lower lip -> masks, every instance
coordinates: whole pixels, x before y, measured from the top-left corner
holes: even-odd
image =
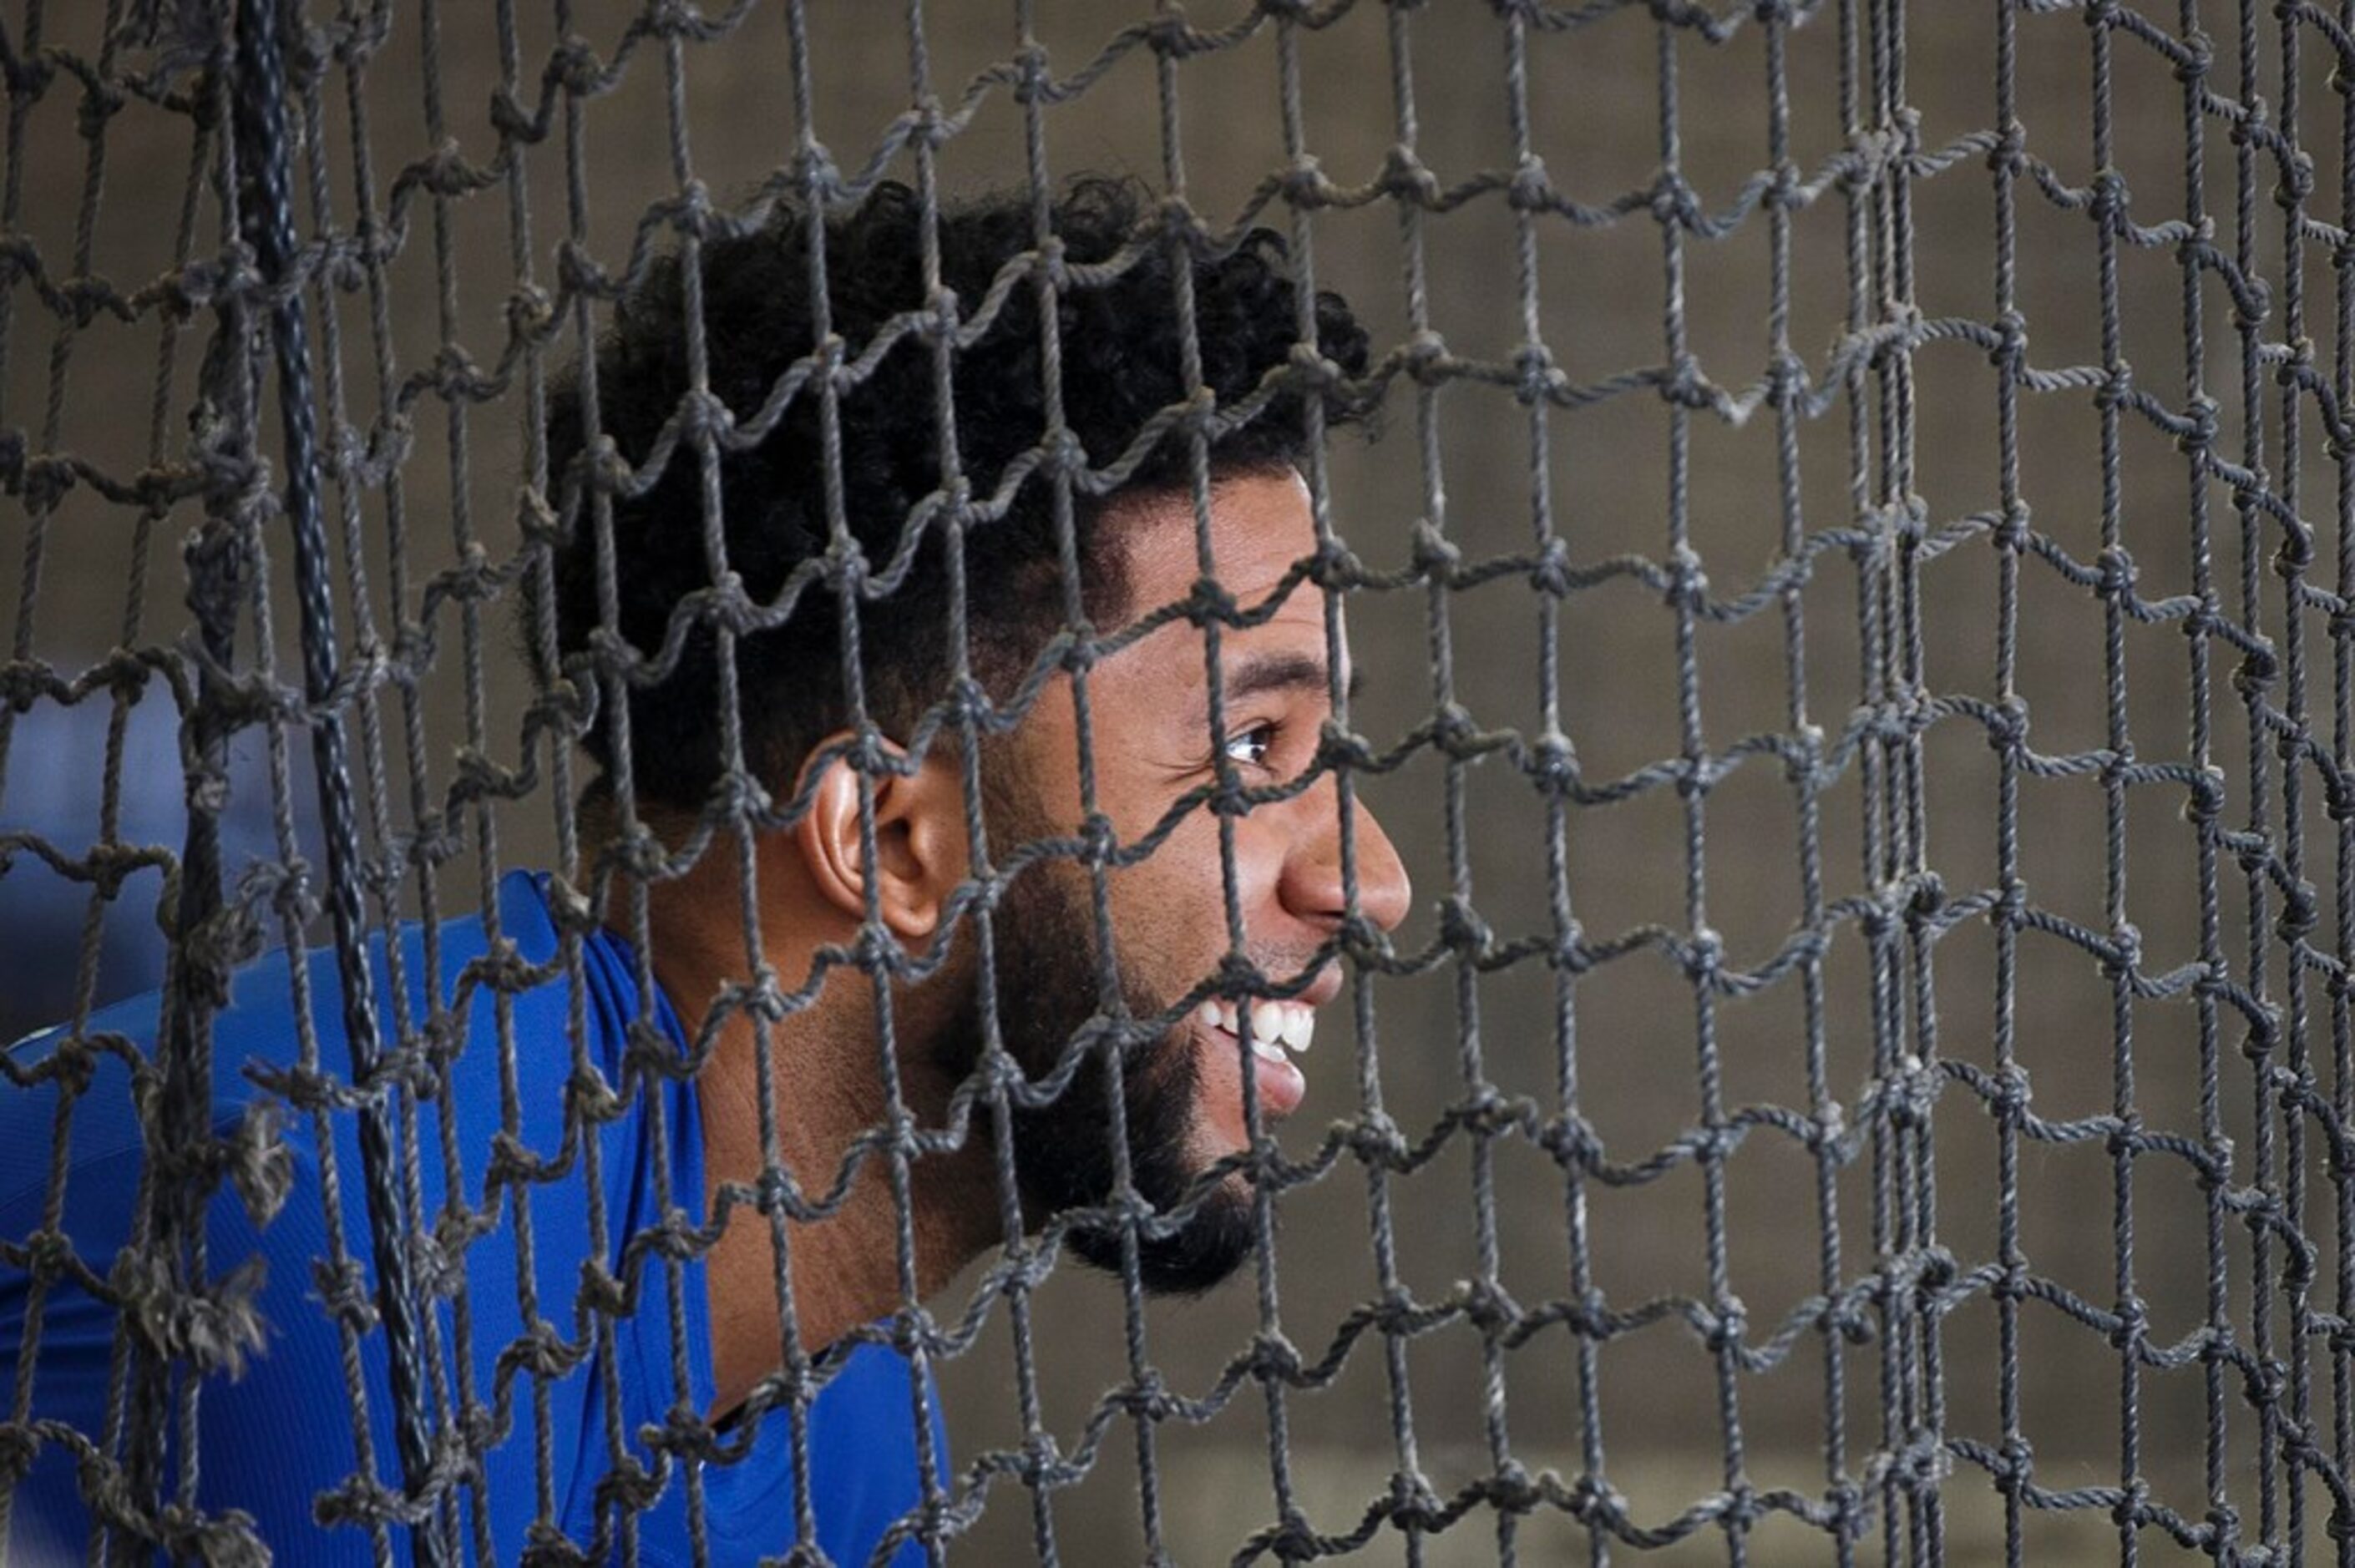
[[[1305,1097],[1305,1075],[1291,1060],[1271,1061],[1254,1052],[1246,1052],[1252,1069],[1259,1109],[1264,1117],[1285,1118],[1296,1109]],[[1244,1051],[1237,1036],[1220,1027],[1209,1032],[1218,1048],[1232,1053]]]

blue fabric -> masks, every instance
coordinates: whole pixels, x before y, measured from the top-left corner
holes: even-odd
[[[311,1118],[288,1112],[282,1131],[296,1165],[293,1195],[273,1222],[257,1232],[233,1192],[220,1192],[208,1211],[208,1266],[217,1276],[258,1255],[268,1267],[261,1305],[272,1334],[239,1381],[212,1381],[202,1393],[201,1506],[249,1511],[282,1561],[331,1565],[372,1560],[365,1531],[316,1525],[312,1504],[358,1466],[337,1331],[320,1301],[313,1266],[329,1255],[318,1148]],[[890,1522],[920,1505],[915,1389],[906,1361],[887,1347],[861,1346],[850,1352],[812,1411],[812,1483],[819,1543],[838,1564],[864,1564]],[[89,1092],[75,1104],[62,1231],[101,1277],[128,1231],[143,1145],[123,1063],[102,1054]],[[691,1215],[703,1208],[702,1135],[693,1084],[666,1083],[638,1096],[597,1140],[611,1266],[629,1235],[661,1221],[652,1099],[661,1106],[672,1201]],[[440,1213],[444,1114],[462,1165],[462,1192],[477,1208],[503,1102],[495,994],[476,986],[448,1103],[420,1107],[425,1215]],[[711,1562],[727,1565],[782,1552],[794,1539],[787,1411],[771,1412],[741,1464],[707,1467],[702,1477]],[[289,963],[281,952],[240,970],[215,1029],[215,1128],[234,1128],[251,1101],[268,1097],[243,1069],[293,1065],[298,1050]],[[101,1433],[114,1327],[112,1310],[68,1279],[52,1287],[42,1315],[32,1415]],[[551,1510],[564,1533],[583,1544],[595,1533],[598,1482],[609,1470],[604,1368],[594,1354],[549,1387]],[[571,1066],[567,986],[561,975],[512,1001],[519,1140],[539,1160],[563,1157],[565,1086]],[[563,1177],[529,1188],[528,1218],[538,1313],[569,1340],[582,1334],[572,1307],[591,1245],[585,1163],[577,1149]],[[624,1442],[651,1467],[637,1434],[679,1404],[672,1362],[671,1303],[659,1260],[650,1255],[637,1276],[637,1311],[615,1325],[614,1356]],[[532,1381],[517,1372],[506,1437],[486,1456],[485,1486],[465,1489],[461,1540],[473,1540],[474,1508],[485,1510],[496,1563],[516,1563],[538,1510]],[[501,1202],[494,1229],[464,1252],[475,1395],[491,1404],[497,1356],[523,1332],[515,1204]],[[0,1234],[18,1242],[41,1227],[58,1090],[0,1091]],[[14,1497],[7,1562],[80,1559],[90,1529],[69,1451],[47,1443]],[[583,945],[587,1051],[610,1085],[619,1085],[628,1021],[638,1012],[629,947],[602,931]],[[460,970],[488,950],[483,922],[473,918],[400,937],[411,1020],[422,1021],[429,946],[444,998],[454,996]],[[499,887],[499,927],[527,963],[547,963],[558,948],[540,878],[513,873]],[[705,1270],[692,1262],[680,1270],[687,1407],[709,1413],[714,1397]],[[660,1499],[638,1521],[640,1562],[664,1568],[691,1562],[683,1477],[675,1466]],[[355,1116],[337,1113],[332,1137],[346,1250],[365,1267],[370,1256]],[[375,1474],[400,1485],[381,1330],[361,1341]],[[348,1073],[333,951],[305,957],[323,1067]],[[98,1012],[89,1030],[124,1036],[143,1055],[153,1053],[160,999],[152,992]],[[0,1266],[0,1368],[22,1360],[29,1277]],[[438,1303],[444,1378],[454,1388],[460,1351],[449,1302]],[[392,985],[380,938],[371,953],[384,1031],[392,1027]],[[20,1065],[40,1061],[50,1039],[38,1035],[10,1048]],[[942,1436],[938,1401],[929,1384],[920,1393],[937,1441]],[[658,997],[658,1023],[683,1051],[677,1019]],[[891,1557],[894,1568],[923,1561],[912,1541]]]

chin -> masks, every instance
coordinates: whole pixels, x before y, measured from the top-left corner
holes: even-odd
[[[1181,1226],[1164,1234],[1140,1234],[1137,1245],[1137,1281],[1146,1294],[1164,1297],[1196,1298],[1231,1279],[1252,1255],[1259,1234],[1248,1180],[1240,1171],[1197,1193],[1195,1205]],[[1124,1274],[1123,1238],[1118,1228],[1074,1229],[1068,1244],[1083,1261],[1108,1273]]]

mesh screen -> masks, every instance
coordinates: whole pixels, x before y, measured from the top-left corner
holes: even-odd
[[[2355,1558],[2355,4],[1586,0],[824,5],[30,0],[0,23],[0,453],[14,611],[0,691],[0,1026],[14,1140],[0,1158],[0,1535],[22,1560],[826,1562],[823,1470],[866,1443],[819,1419],[857,1345],[890,1351],[914,1502],[865,1547],[873,1561],[2076,1561],[2157,1552],[2246,1563]],[[842,259],[793,251],[810,329],[750,397],[713,385],[704,257],[794,214],[853,212],[894,181],[914,213],[917,284],[872,333],[837,331]],[[1136,1175],[1159,1132],[1109,1116],[1096,1200],[1039,1213],[1007,1129],[1092,1081],[1122,1094],[1188,1027],[1227,1052],[1241,1134],[1158,1204]],[[1045,417],[995,474],[936,440],[931,489],[879,525],[847,510],[841,426],[883,366],[916,364],[934,429],[956,429],[955,366],[1011,319],[1031,323]],[[826,769],[779,768],[745,733],[764,690],[747,645],[825,616],[849,924],[782,969],[761,848],[823,835]],[[1059,369],[1095,297],[1164,265],[1179,392],[1103,455],[1079,445]],[[773,594],[747,592],[719,511],[725,465],[814,417],[813,548]],[[1276,579],[1230,592],[1221,445],[1302,407],[1301,548]],[[1244,251],[1275,232],[1298,341],[1241,395],[1216,395],[1193,265]],[[661,276],[680,290],[679,396],[634,450],[603,429],[596,344]],[[1103,772],[1146,716],[1104,693],[1148,659],[1200,675],[1199,767],[1140,818]],[[1058,629],[995,673],[961,567],[1023,493],[1045,522],[1035,592]],[[885,904],[898,795],[943,758],[969,868],[915,940]],[[1289,611],[1313,630],[1316,713],[1290,768],[1262,769],[1234,657]],[[1147,485],[1175,552],[1164,592],[1095,621],[1082,524]],[[643,795],[675,765],[634,707],[701,649],[716,781],[683,813]],[[1336,846],[1316,950],[1263,961],[1270,818]],[[668,483],[691,572],[649,638],[623,634],[640,569],[615,514]],[[910,698],[867,679],[871,650],[913,632],[900,582],[931,552],[952,562],[939,679]],[[1223,1203],[1245,1223],[1238,1282],[1197,1300],[1148,1289],[1155,1244]],[[986,291],[943,283],[942,215],[992,188],[1031,222]],[[1115,254],[1068,260],[1055,204],[1080,170],[1126,175],[1146,193]],[[270,1443],[333,1459],[293,1538],[258,1526],[234,1455]],[[885,1298],[814,1337],[812,1258],[865,1211]],[[787,1153],[837,1088],[800,1044],[848,1017],[865,1128],[818,1166]],[[1268,995],[1330,1001],[1300,1113],[1274,1116],[1252,1039],[1291,1026]],[[1009,812],[983,764],[1055,712],[1071,810]],[[1050,935],[1085,971],[1092,1012],[1044,1058],[1015,1046]],[[976,997],[971,1056],[944,1098],[902,1092],[948,985]],[[1371,338],[1361,369],[1318,345],[1318,290],[1346,292]],[[986,1245],[942,1241],[943,1171],[980,1181]],[[233,1415],[283,1366],[306,1368],[305,1425]],[[745,1319],[760,1350],[724,1417],[704,1366]],[[254,1238],[299,1214],[306,1278],[263,1277]],[[1139,909],[1178,843],[1210,846],[1177,907]],[[282,1056],[247,1053],[261,988],[293,1032]],[[1042,884],[1081,921],[1048,934],[1011,915]],[[121,1196],[107,1245],[68,1223],[93,1188]],[[717,1295],[722,1226],[762,1260]],[[728,1488],[765,1460],[790,1484],[754,1505]],[[1178,969],[1140,1006],[1124,954]],[[1324,428],[1328,409],[1373,410],[1379,440]],[[666,970],[690,927],[725,964]],[[528,932],[502,886],[541,872]],[[734,1165],[704,1118],[735,1095]],[[43,1474],[81,1506],[31,1517]],[[567,594],[598,628],[559,646]]]

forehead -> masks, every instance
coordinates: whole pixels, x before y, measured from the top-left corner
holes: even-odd
[[[1220,584],[1245,608],[1265,599],[1296,562],[1315,552],[1316,540],[1307,489],[1296,472],[1284,468],[1222,478],[1211,485],[1209,531],[1213,573]],[[1202,572],[1195,504],[1190,488],[1122,497],[1106,511],[1104,535],[1107,546],[1121,550],[1129,610],[1133,616],[1188,597]],[[1303,613],[1321,622],[1321,596],[1312,587],[1294,592],[1276,614],[1280,620]]]

